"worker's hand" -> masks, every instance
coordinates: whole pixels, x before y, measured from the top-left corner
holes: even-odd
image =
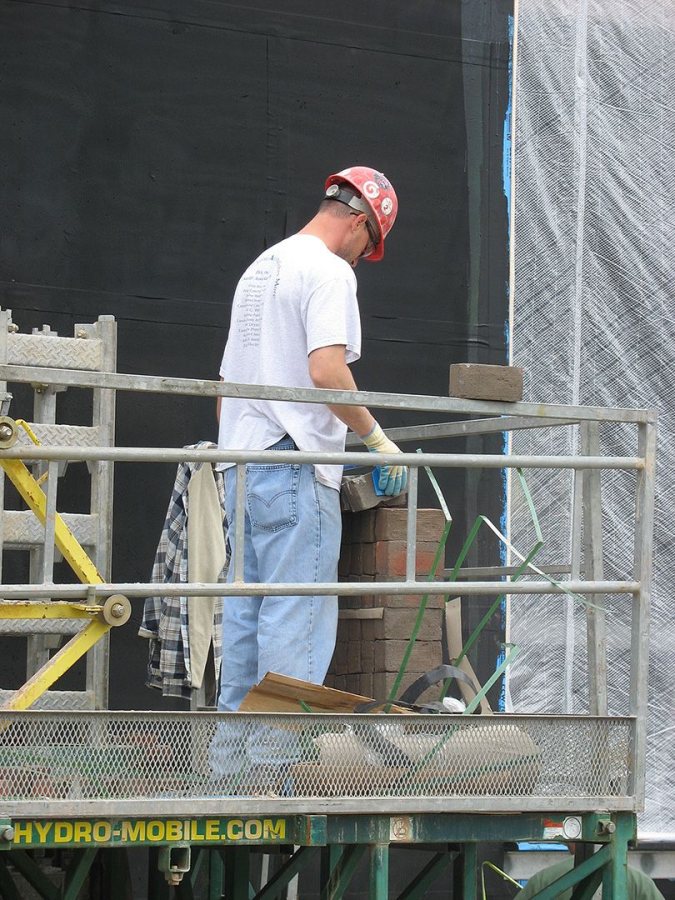
[[[396,496],[406,489],[407,483],[407,466],[383,465],[377,467],[379,471],[379,477],[376,481],[379,491],[388,496]],[[368,434],[360,437],[370,452],[379,453],[401,453],[400,448],[385,435],[379,424],[376,422]]]

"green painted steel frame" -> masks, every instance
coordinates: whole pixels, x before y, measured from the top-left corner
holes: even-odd
[[[265,852],[272,842],[220,843],[195,848],[192,870],[184,874],[173,895],[179,898],[196,898],[197,877],[205,876],[208,900],[225,897],[229,900],[270,900],[284,896],[290,881],[321,856],[320,884],[322,900],[339,900],[345,896],[360,865],[368,860],[369,896],[373,900],[386,900],[389,896],[389,862],[391,849],[420,846],[434,854],[398,896],[398,900],[420,899],[448,866],[452,866],[453,895],[468,900],[478,900],[478,844],[483,843],[547,840],[560,841],[565,816],[555,813],[498,815],[446,813],[405,816],[367,815],[307,816],[294,831],[295,845],[276,847],[288,857],[259,891],[252,886],[249,861],[253,850]],[[606,900],[624,900],[627,891],[626,876],[628,845],[636,836],[636,818],[631,812],[580,815],[582,827],[574,868],[538,894],[536,900],[552,900],[565,890],[573,889],[573,900],[589,900],[601,882]],[[21,896],[11,870],[18,871],[44,900],[76,900],[98,853],[107,854],[111,861],[106,886],[106,900],[128,900],[128,883],[123,875],[129,868],[112,862],[113,848],[90,846],[74,851],[62,889],[49,880],[29,851],[9,849],[0,854],[0,894],[10,900]],[[149,848],[148,900],[166,900],[171,894],[163,873],[172,849],[186,846],[168,843]]]

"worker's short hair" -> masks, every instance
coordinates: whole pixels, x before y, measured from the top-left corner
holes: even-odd
[[[344,218],[352,214],[355,211],[342,202],[331,199],[323,199],[319,205],[319,212],[326,212],[335,217]]]

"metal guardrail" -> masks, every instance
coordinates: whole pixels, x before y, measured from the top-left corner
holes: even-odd
[[[565,456],[508,456],[469,454],[422,453],[381,456],[377,459],[410,466],[407,570],[401,582],[368,583],[368,594],[448,594],[447,581],[420,581],[415,571],[417,489],[419,467],[525,468],[532,467],[567,469],[574,473],[572,563],[569,578],[519,582],[486,580],[453,582],[452,595],[574,592],[594,600],[589,610],[589,688],[592,710],[601,717],[493,717],[484,726],[479,717],[419,717],[406,729],[422,729],[413,742],[419,749],[425,741],[455,747],[478,736],[481,746],[458,756],[464,772],[458,781],[440,771],[426,781],[430,790],[412,795],[391,789],[354,795],[355,767],[328,781],[320,791],[313,768],[293,773],[293,796],[244,798],[257,810],[283,802],[289,809],[320,810],[362,810],[376,802],[382,810],[447,809],[486,811],[554,808],[581,811],[595,809],[635,810],[643,804],[647,695],[647,662],[653,516],[655,415],[652,411],[477,401],[387,394],[266,387],[146,376],[73,372],[62,369],[40,370],[40,380],[56,384],[181,395],[254,397],[485,416],[485,433],[495,432],[502,417],[504,428],[571,426],[582,429],[582,454]],[[373,465],[366,453],[247,452],[123,447],[91,448],[21,447],[0,451],[0,459],[151,461],[230,461],[236,463],[240,487],[247,462],[316,462]],[[635,536],[633,577],[622,581],[603,579],[598,541],[601,505],[599,472],[604,469],[635,472]],[[604,675],[606,614],[602,594],[630,593],[633,598],[630,719],[608,717]],[[225,804],[241,809],[242,800],[210,795],[199,778],[188,784],[187,769],[180,769],[183,800],[142,778],[148,794],[139,789],[133,797],[113,791],[110,796],[75,797],[73,785],[60,797],[48,792],[44,802],[66,804],[84,815],[87,804],[119,804],[139,815],[142,807],[158,815],[161,809],[192,811],[227,810]],[[525,737],[538,764],[505,792],[493,782],[478,779],[476,771],[497,774],[484,754],[491,743],[479,729],[486,726],[497,744],[507,739],[509,727]],[[335,725],[334,748],[342,747],[348,733],[361,745],[363,734],[377,734],[378,717],[332,720],[296,715],[282,725],[270,719],[265,726],[294,734],[305,744],[316,747],[326,728]],[[157,584],[52,585],[5,585],[5,600],[22,597],[86,598],[90,604],[118,592],[136,598],[157,594]],[[187,584],[162,587],[162,593],[239,595],[245,593],[356,595],[364,585],[342,583],[316,585]],[[147,736],[156,728],[164,740],[184,727],[183,748],[210,745],[219,718],[194,719],[186,714],[145,715]],[[621,457],[598,454],[597,422],[619,422],[636,426],[638,453]],[[235,525],[234,580],[243,581],[244,493],[238,489]],[[17,749],[38,745],[39,728],[52,729],[55,713],[22,713],[26,727],[34,728],[31,738],[13,741]],[[459,436],[467,425],[471,433],[480,433],[482,422],[478,420],[430,427],[427,437]],[[22,803],[28,816],[46,813],[38,797],[30,797],[25,788],[11,801],[14,815]],[[35,381],[36,371],[27,367],[0,366],[0,378],[10,381]],[[102,733],[120,722],[116,713],[92,716],[87,734]],[[82,761],[107,743],[91,739],[66,751]],[[580,571],[583,519],[587,577]],[[47,519],[56,512],[54,488],[47,498]],[[61,720],[64,730],[81,721],[75,713]],[[405,439],[413,439],[413,429],[405,429]],[[375,773],[366,753],[364,765]],[[195,742],[192,734],[207,729]],[[558,777],[567,766],[570,777]],[[41,738],[50,746],[46,731]]]
[[[563,811],[635,810],[630,753],[636,724],[630,717],[384,715],[98,712],[23,712],[0,713],[0,816],[114,816],[291,813],[427,812],[444,811],[499,812],[553,808]]]

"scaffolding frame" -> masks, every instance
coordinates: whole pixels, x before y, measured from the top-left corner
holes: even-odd
[[[109,373],[116,371],[117,351],[117,323],[111,315],[100,316],[95,323],[75,323],[73,337],[60,336],[47,325],[28,334],[20,333],[8,308],[0,311],[0,363],[7,365],[26,365],[34,374],[28,382],[33,394],[32,421],[24,423],[26,440],[35,439],[36,430],[46,443],[58,443],[69,446],[89,445],[108,446],[115,443],[115,392],[104,388],[92,388],[90,425],[57,424],[57,397],[69,386],[43,378],[44,369],[62,367],[81,374],[88,370]],[[79,561],[88,575],[81,580],[91,580],[91,568],[109,578],[112,552],[113,464],[105,461],[88,461],[90,481],[90,499],[88,513],[64,514],[57,530],[55,501],[58,480],[65,472],[67,461],[36,460],[23,475],[21,485],[40,494],[40,483],[46,482],[45,517],[43,522],[30,511],[7,511],[4,507],[5,472],[0,468],[0,573],[5,547],[29,552],[29,581],[46,583],[52,581],[55,558],[55,531],[76,532],[89,553],[80,548]],[[87,657],[84,689],[52,692],[41,697],[41,704],[49,708],[103,709],[108,706],[109,645],[107,634],[98,634]],[[47,662],[63,637],[77,632],[76,616],[59,620],[52,616],[44,618],[40,625],[4,616],[0,622],[0,634],[27,635],[26,673],[29,679]],[[9,409],[12,399],[5,380],[0,380],[0,394],[3,414]],[[7,701],[12,693],[4,689],[0,694],[0,701]]]
[[[645,410],[463,400],[452,398],[243,385],[197,380],[0,365],[0,379],[10,382],[35,382],[117,391],[144,391],[170,395],[227,396],[342,404],[486,418],[387,430],[399,442],[528,428],[580,425],[587,437],[582,454],[565,456],[511,456],[450,453],[382,455],[377,460],[410,466],[407,571],[401,582],[368,583],[368,594],[449,594],[447,580],[421,581],[416,578],[414,560],[418,473],[421,466],[523,469],[534,467],[573,470],[576,521],[585,525],[576,532],[569,577],[562,582],[539,571],[539,581],[503,581],[506,569],[498,567],[471,568],[471,579],[484,572],[486,578],[452,583],[452,596],[573,593],[595,598],[588,617],[589,647],[596,662],[588,685],[595,721],[607,723],[617,720],[607,715],[604,667],[607,613],[599,599],[606,594],[629,594],[632,598],[630,714],[621,720],[630,733],[625,758],[627,777],[618,791],[570,795],[504,795],[466,791],[461,795],[399,797],[392,795],[272,797],[140,796],[114,796],[85,798],[13,796],[0,801],[0,834],[9,853],[18,824],[41,820],[106,821],[111,831],[101,830],[102,839],[81,839],[73,847],[116,847],[113,823],[135,809],[145,822],[189,815],[208,831],[209,816],[277,816],[297,822],[307,835],[325,819],[327,834],[334,829],[349,833],[348,823],[356,816],[350,851],[336,850],[324,882],[325,896],[343,896],[360,853],[370,846],[372,897],[386,897],[388,846],[415,843],[440,816],[445,824],[436,836],[439,844],[459,840],[454,826],[461,820],[466,827],[460,848],[464,897],[475,897],[475,842],[510,826],[510,841],[518,831],[509,814],[523,826],[521,839],[543,840],[578,839],[605,846],[606,853],[585,866],[574,867],[571,884],[602,877],[611,897],[620,898],[628,844],[635,836],[635,814],[644,804],[647,666],[652,541],[656,413]],[[314,462],[367,465],[364,453],[242,452],[214,450],[112,447],[25,447],[0,450],[0,459],[134,462],[225,461],[236,464],[238,485],[234,533],[240,537],[243,529],[243,478],[246,462]],[[613,582],[602,579],[600,471],[614,469],[635,472],[634,578]],[[101,606],[116,594],[132,600],[156,594],[157,584],[104,583],[85,585],[3,585],[4,602],[50,598],[66,605],[78,600]],[[163,593],[228,596],[254,593],[359,595],[364,585],[342,583],[303,585],[183,584],[163,587]],[[598,456],[594,433],[599,422],[620,422],[637,428],[637,455]],[[168,878],[186,871],[184,863],[172,863],[172,848],[184,848],[190,841],[172,839],[167,832],[156,842],[169,851],[159,861]],[[212,828],[213,845],[244,851],[242,845],[227,838],[229,818]],[[47,723],[50,712],[7,713],[5,729],[12,718]],[[447,717],[449,730],[466,729],[484,717]],[[242,541],[236,539],[235,582],[240,582],[243,570]],[[195,713],[151,714],[168,725]],[[310,714],[302,717],[312,728],[325,726],[325,717]],[[47,495],[47,517],[56,515],[56,490]],[[582,540],[586,550],[586,573],[580,566]],[[246,846],[272,843],[252,836]],[[611,761],[610,736],[606,736],[605,759]],[[391,717],[375,715],[368,722],[391,721]],[[541,717],[553,726],[562,717]],[[231,896],[247,896],[242,885]],[[243,714],[212,714],[216,719]],[[581,726],[590,717],[576,716]],[[300,858],[291,867],[297,874]],[[510,823],[497,821],[506,814]]]

